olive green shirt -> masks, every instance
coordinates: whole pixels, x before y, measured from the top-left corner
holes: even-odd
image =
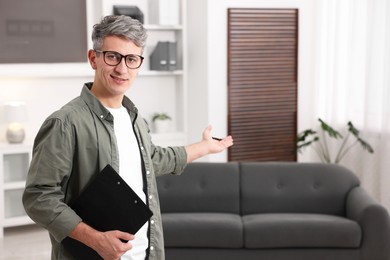
[[[23,196],[23,202],[27,213],[34,221],[48,230],[52,244],[52,259],[74,259],[62,248],[61,241],[83,220],[68,206],[83,191],[93,175],[99,172],[108,164],[112,165],[114,169],[119,170],[119,158],[114,129],[114,123],[113,116],[98,100],[90,90],[92,83],[86,83],[83,88],[80,96],[71,101],[59,110],[50,115],[44,122],[35,138],[32,159],[27,178],[26,186]],[[164,174],[180,174],[186,165],[187,155],[184,147],[169,147],[165,148],[154,145],[150,137],[148,125],[140,115],[132,102],[125,96],[122,103],[129,113],[139,145],[142,162],[144,185],[147,203],[154,214],[149,222],[149,247],[147,253],[150,260],[164,260],[164,249],[160,209],[155,177]]]

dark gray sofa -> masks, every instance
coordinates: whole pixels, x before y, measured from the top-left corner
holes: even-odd
[[[190,163],[181,176],[162,176],[157,178],[162,215],[166,255],[166,260],[214,260],[219,259],[228,260],[232,259],[291,260],[390,260],[390,222],[387,210],[372,199],[359,184],[358,178],[346,168],[331,164],[293,163],[250,163],[198,163]]]

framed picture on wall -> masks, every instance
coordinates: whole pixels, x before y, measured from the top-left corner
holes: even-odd
[[[88,41],[87,28],[86,0],[0,0],[0,63],[51,63],[74,62],[83,62],[87,61],[87,39]]]

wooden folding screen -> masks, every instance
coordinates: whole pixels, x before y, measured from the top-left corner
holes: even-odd
[[[298,33],[298,9],[251,9],[233,8],[228,10],[228,131],[234,138],[235,145],[228,151],[228,161],[296,161],[295,145],[297,118],[297,55]]]

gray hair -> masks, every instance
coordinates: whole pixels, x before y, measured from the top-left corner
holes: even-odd
[[[142,48],[142,52],[146,44],[147,33],[143,26],[139,21],[128,16],[122,15],[108,15],[103,18],[100,23],[94,25],[92,35],[93,48],[96,50],[100,50],[102,48],[105,37],[110,36],[116,36],[130,40],[137,46]]]

